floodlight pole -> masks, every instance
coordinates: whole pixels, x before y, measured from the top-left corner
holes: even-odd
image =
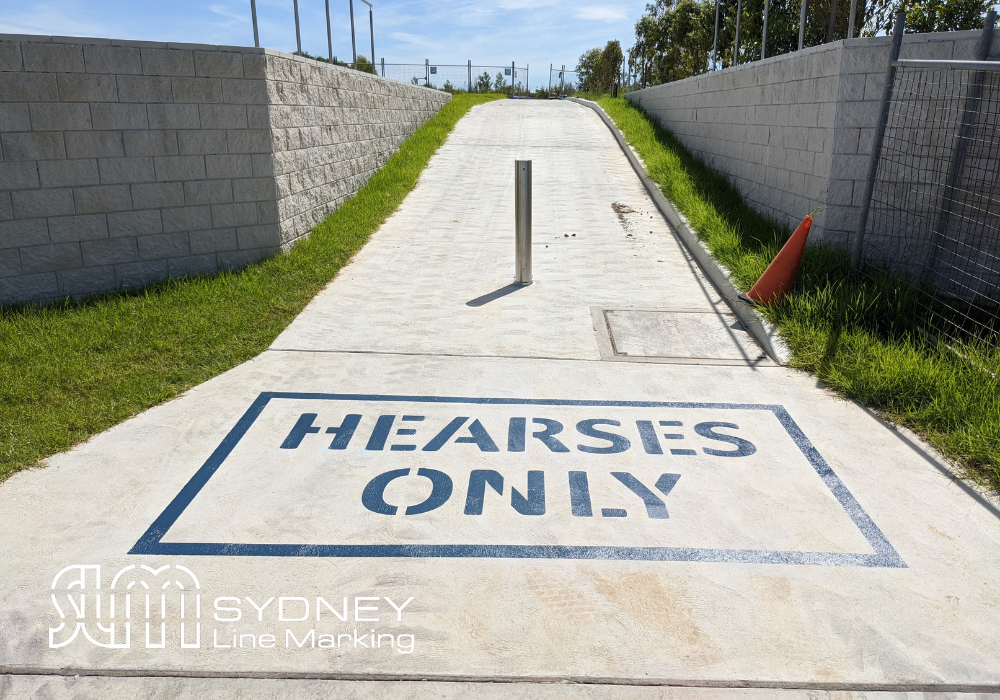
[[[355,35],[355,27],[353,9],[353,0],[349,0],[350,17],[351,23],[352,47],[353,62],[352,65],[353,69],[357,70],[357,59]]]
[[[850,10],[849,15],[849,24],[848,29],[847,38],[850,39],[854,38],[854,30],[856,18],[856,14],[857,0],[851,0]]]
[[[298,7],[298,0],[293,0],[294,15],[296,34],[297,50],[297,54],[301,55],[302,53],[301,42],[300,25]]]
[[[255,0],[250,0],[252,17],[252,21],[255,47],[260,48],[257,15],[256,8],[256,4]]]
[[[329,0],[325,0],[326,20],[328,39],[328,43],[329,59],[332,65],[333,60],[332,41],[331,22]]]

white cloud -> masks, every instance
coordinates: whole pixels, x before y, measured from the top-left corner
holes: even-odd
[[[557,5],[560,0],[500,0],[498,5],[501,9],[508,10],[517,10],[532,9]]]
[[[401,42],[417,46],[428,48],[437,48],[437,44],[428,40],[424,37],[412,34],[401,32],[393,32],[390,36],[394,39]]]
[[[235,21],[243,23],[250,22],[252,15],[248,12],[237,12],[226,5],[214,4],[207,7],[210,12]]]
[[[622,21],[628,18],[625,10],[617,7],[601,6],[582,6],[576,11],[575,16],[579,19],[589,21],[599,21],[607,23],[612,23]]]

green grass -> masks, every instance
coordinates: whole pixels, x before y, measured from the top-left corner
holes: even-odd
[[[74,303],[0,308],[0,480],[243,362],[261,353],[399,205],[413,187],[426,164],[459,119],[473,106],[501,96],[460,95],[456,97],[408,139],[366,186],[289,252],[235,272],[163,282],[136,293],[118,293]]]
[[[1000,353],[969,342],[957,348],[931,342],[914,330],[923,311],[918,304],[918,291],[900,280],[877,274],[860,278],[851,274],[847,252],[820,245],[807,248],[794,290],[780,305],[762,311],[777,327],[793,353],[792,366],[811,372],[844,396],[874,408],[887,419],[917,431],[958,467],[961,473],[1000,493]],[[597,100],[645,162],[648,171],[721,263],[732,271],[734,283],[745,291],[755,282],[788,237],[788,229],[750,209],[724,177],[691,156],[672,135],[625,99],[604,97]]]

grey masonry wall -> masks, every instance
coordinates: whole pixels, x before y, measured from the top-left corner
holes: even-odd
[[[889,37],[844,40],[627,94],[628,99],[641,106],[708,165],[726,174],[753,207],[793,227],[814,208],[826,207],[815,219],[810,239],[844,247],[856,230],[888,61]],[[905,35],[900,58],[945,59],[973,59],[980,31]],[[1000,32],[993,40],[991,56],[1000,55]]]
[[[407,137],[451,99],[448,94],[264,49],[0,34],[0,305],[136,287],[167,277],[237,267],[288,248],[361,187]]]

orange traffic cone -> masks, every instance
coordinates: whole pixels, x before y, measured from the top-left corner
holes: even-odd
[[[741,293],[740,297],[751,302],[766,305],[777,303],[793,285],[795,281],[813,219],[812,215],[807,215],[796,229],[760,278],[746,295]]]

